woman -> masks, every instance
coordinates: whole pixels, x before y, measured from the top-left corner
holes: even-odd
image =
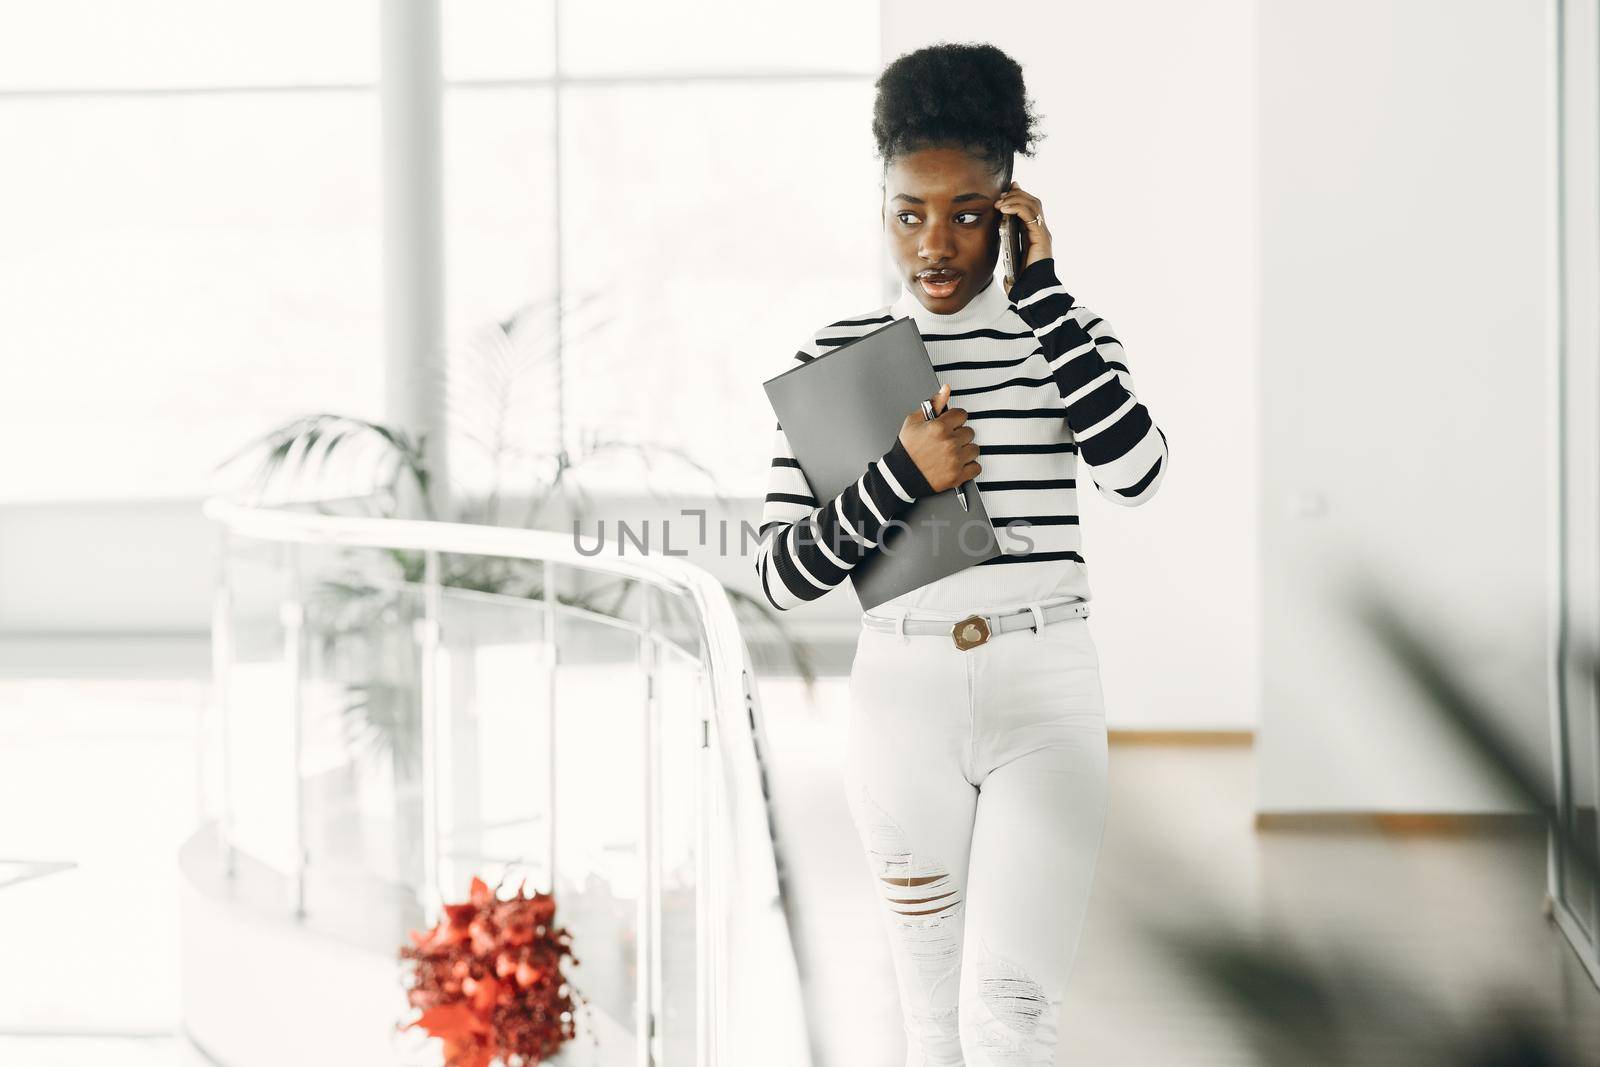
[[[1034,126],[1019,65],[991,45],[940,44],[901,56],[878,79],[873,128],[884,166],[882,221],[902,289],[894,303],[830,323],[794,358],[803,361],[905,315],[915,318],[941,383],[931,422],[909,411],[893,445],[834,499],[817,501],[778,427],[756,564],[767,598],[788,611],[835,588],[877,543],[880,531],[916,500],[974,479],[1004,554],[911,591],[864,614],[850,679],[851,706],[845,775],[851,811],[879,891],[900,992],[910,1065],[1053,1063],[1063,996],[1079,940],[1104,827],[1107,751],[1098,657],[1086,620],[1089,592],[1078,527],[1078,476],[1087,474],[1101,498],[1129,507],[1153,496],[1168,466],[1166,438],[1136,395],[1122,348],[1107,322],[1077,302],[1058,279],[1042,201],[1011,179],[1015,153],[1031,155]],[[1003,214],[1027,226],[1028,254],[1008,294],[995,276]]]

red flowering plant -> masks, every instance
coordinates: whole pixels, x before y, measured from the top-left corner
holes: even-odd
[[[466,903],[444,904],[442,917],[426,932],[410,931],[412,943],[398,952],[408,971],[407,1001],[421,1015],[401,1027],[419,1027],[442,1040],[446,1067],[489,1067],[494,1060],[536,1067],[575,1035],[574,995],[582,999],[568,984],[561,968],[563,956],[579,962],[571,952],[569,931],[554,924],[555,902],[552,894],[526,893],[525,882],[510,899],[499,899],[499,885],[493,890],[474,876]]]

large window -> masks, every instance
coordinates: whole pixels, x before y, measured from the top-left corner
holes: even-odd
[[[877,189],[870,156],[871,83],[775,81],[741,84],[700,82],[641,89],[629,85],[585,87],[566,92],[563,109],[567,286],[598,297],[605,323],[570,348],[574,397],[585,426],[626,430],[688,453],[716,472],[723,486],[764,493],[774,419],[760,381],[825,323],[873,306],[880,295]],[[663,466],[657,476],[685,489],[705,484],[673,476],[684,468]]]
[[[383,417],[377,3],[146,1],[116,3],[0,1],[0,137],[8,150],[0,196],[0,386],[0,501],[197,496],[221,487],[210,467],[252,435],[293,416],[322,410]],[[531,449],[549,449],[556,381],[567,446],[605,437],[683,449],[714,472],[726,492],[761,493],[772,424],[759,378],[825,321],[880,303],[883,287],[869,122],[878,44],[876,5],[840,2],[796,6],[772,0],[698,3],[687,10],[635,0],[580,3],[443,0],[446,333],[455,377],[476,375],[485,331],[525,308],[533,342],[560,356],[561,375],[542,374],[515,420]],[[686,469],[661,464],[653,475],[666,490],[704,487]],[[558,295],[566,314],[560,342],[538,336]],[[622,465],[588,484],[638,485],[640,470]],[[458,382],[462,419],[473,419],[474,382]],[[463,439],[459,477],[476,477]]]

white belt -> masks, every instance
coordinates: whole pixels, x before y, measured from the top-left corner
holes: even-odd
[[[1021,609],[989,614],[974,614],[955,621],[901,616],[891,618],[862,613],[863,627],[879,631],[907,635],[945,636],[952,639],[957,648],[964,651],[985,643],[994,635],[1021,629],[1029,629],[1038,632],[1048,623],[1089,615],[1088,601],[1075,599],[1044,606],[1040,603],[1031,603]]]

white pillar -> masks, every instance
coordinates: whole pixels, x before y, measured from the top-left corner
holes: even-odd
[[[380,83],[383,222],[383,309],[385,369],[385,421],[416,438],[425,434],[434,514],[444,519],[448,468],[445,429],[446,366],[444,348],[444,274],[441,139],[442,86],[439,0],[384,0],[380,5]],[[402,513],[414,513],[415,499],[402,497]]]

